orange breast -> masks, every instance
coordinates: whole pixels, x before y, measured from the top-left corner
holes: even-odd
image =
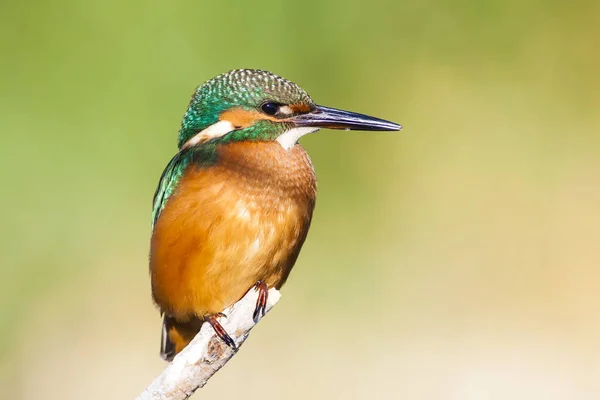
[[[269,287],[280,287],[285,281],[297,257],[309,227],[316,195],[316,183],[313,169],[307,154],[299,144],[288,152],[275,142],[241,143],[222,145],[218,150],[218,164],[210,167],[190,166],[185,172],[175,192],[168,201],[157,222],[152,236],[150,262],[153,296],[161,310],[182,321],[195,317],[201,317],[219,312],[238,300],[259,280],[265,281]]]

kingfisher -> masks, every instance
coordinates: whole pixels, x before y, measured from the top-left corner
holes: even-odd
[[[286,281],[307,236],[315,205],[317,189],[315,172],[308,154],[298,142],[300,138],[321,128],[376,131],[396,131],[401,129],[400,125],[382,119],[343,110],[317,105],[305,91],[291,81],[264,70],[238,69],[220,75],[199,86],[193,95],[182,121],[178,136],[178,151],[163,171],[153,199],[151,240],[149,262],[152,296],[163,316],[160,357],[170,362],[195,336],[204,322],[209,323],[220,338],[234,349],[236,344],[219,322],[223,311],[243,297],[246,292],[254,287],[259,293],[253,318],[264,315],[269,288],[279,289]]]

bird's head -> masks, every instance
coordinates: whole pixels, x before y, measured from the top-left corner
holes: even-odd
[[[199,87],[194,94],[182,122],[178,145],[180,149],[191,147],[211,141],[229,142],[240,141],[277,141],[286,149],[293,147],[301,136],[321,128],[390,131],[402,129],[399,125],[388,121],[360,114],[317,105],[304,90],[295,84],[268,71],[245,69],[231,71],[213,78]]]

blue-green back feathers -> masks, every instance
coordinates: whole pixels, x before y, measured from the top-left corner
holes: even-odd
[[[216,162],[216,143],[210,142],[202,145],[202,146],[184,149],[178,152],[170,161],[162,174],[153,199],[152,222],[152,228],[154,229],[155,225],[169,198],[174,194],[183,175],[187,168],[203,168],[212,165]]]
[[[169,198],[173,193],[184,171],[189,163],[189,157],[185,157],[183,153],[179,152],[172,158],[165,169],[162,174],[153,199],[152,220],[152,229],[154,229],[157,221]]]

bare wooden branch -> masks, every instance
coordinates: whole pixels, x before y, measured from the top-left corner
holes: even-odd
[[[237,350],[234,350],[225,344],[215,333],[210,324],[205,323],[198,334],[191,342],[135,400],[180,400],[187,399],[199,388],[203,387],[210,378],[234,356]],[[257,290],[251,289],[241,300],[224,311],[227,318],[221,318],[220,322],[236,343],[238,350],[248,336],[250,331],[254,326],[253,314],[258,296]],[[275,288],[269,290],[266,313],[280,300],[280,294]]]

